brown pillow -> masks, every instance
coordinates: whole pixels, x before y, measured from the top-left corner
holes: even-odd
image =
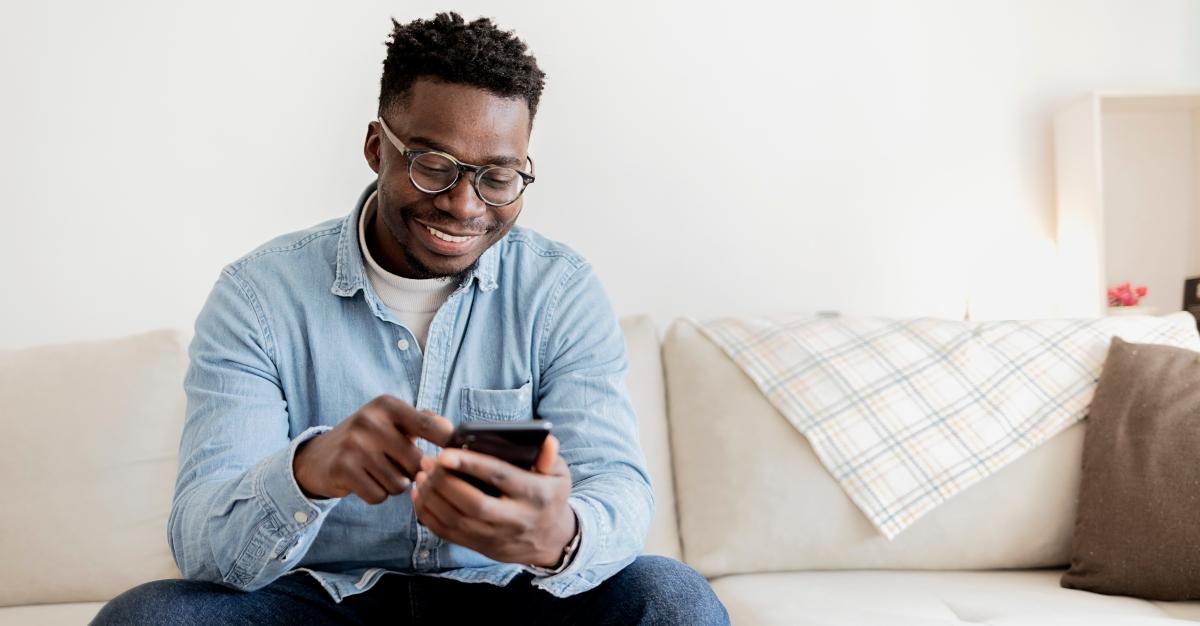
[[[1170,346],[1129,343],[1113,338],[1090,408],[1084,444],[1080,497],[1071,551],[1071,567],[1060,580],[1063,587],[1157,600],[1200,599],[1200,353]]]

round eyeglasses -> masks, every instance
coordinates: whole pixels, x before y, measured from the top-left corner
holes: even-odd
[[[390,143],[409,160],[409,176],[413,185],[421,191],[430,194],[439,194],[450,190],[458,184],[464,172],[473,173],[471,184],[476,194],[485,204],[495,207],[501,207],[511,204],[520,198],[527,186],[535,181],[535,175],[514,168],[496,165],[473,165],[461,162],[453,156],[441,151],[408,148],[395,135],[380,116],[377,120]],[[527,157],[531,172],[533,167],[532,157]]]

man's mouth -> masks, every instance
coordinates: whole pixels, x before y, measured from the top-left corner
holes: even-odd
[[[460,243],[469,241],[481,235],[454,235],[449,233],[432,227],[426,226],[428,231],[435,236],[446,241]]]
[[[484,234],[453,233],[438,229],[417,221],[413,226],[423,235],[422,240],[430,250],[436,253],[446,255],[458,255],[463,254],[471,250]]]

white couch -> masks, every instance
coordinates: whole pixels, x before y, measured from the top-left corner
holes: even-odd
[[[642,441],[655,483],[659,509],[645,551],[679,558],[709,577],[736,624],[927,624],[1066,625],[1200,623],[1200,602],[1164,603],[1061,589],[1057,581],[1068,559],[1084,424],[1079,424],[943,505],[889,543],[867,522],[815,458],[806,440],[760,395],[752,382],[687,320],[675,323],[660,342],[648,317],[623,320],[630,355],[629,387],[641,419]],[[7,510],[0,523],[0,625],[85,624],[107,599],[143,581],[179,576],[167,547],[165,530],[184,406],[181,383],[186,364],[186,334],[159,331],[129,338],[0,352],[0,466]]]

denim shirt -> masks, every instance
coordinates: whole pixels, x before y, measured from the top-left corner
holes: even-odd
[[[582,540],[568,568],[558,574],[534,576],[532,584],[561,598],[591,589],[632,561],[642,548],[653,513],[653,495],[639,443],[636,418],[624,382],[627,365],[623,336],[606,294],[589,264],[570,248],[518,226],[489,248],[433,317],[423,354],[417,339],[377,297],[367,278],[357,235],[357,222],[372,184],[348,216],[276,238],[224,268],[195,323],[185,383],[187,409],[168,531],[173,556],[185,578],[218,582],[242,590],[256,590],[289,573],[307,570],[337,601],[370,588],[385,573],[437,576],[462,581],[505,585],[528,566],[496,562],[468,548],[442,540],[416,520],[409,492],[372,506],[355,496],[323,500],[306,498],[294,478],[292,462],[298,443],[328,430],[376,396],[387,393],[453,421],[550,420],[574,483],[568,501],[578,520]],[[421,451],[435,455],[440,448],[419,438]]]

